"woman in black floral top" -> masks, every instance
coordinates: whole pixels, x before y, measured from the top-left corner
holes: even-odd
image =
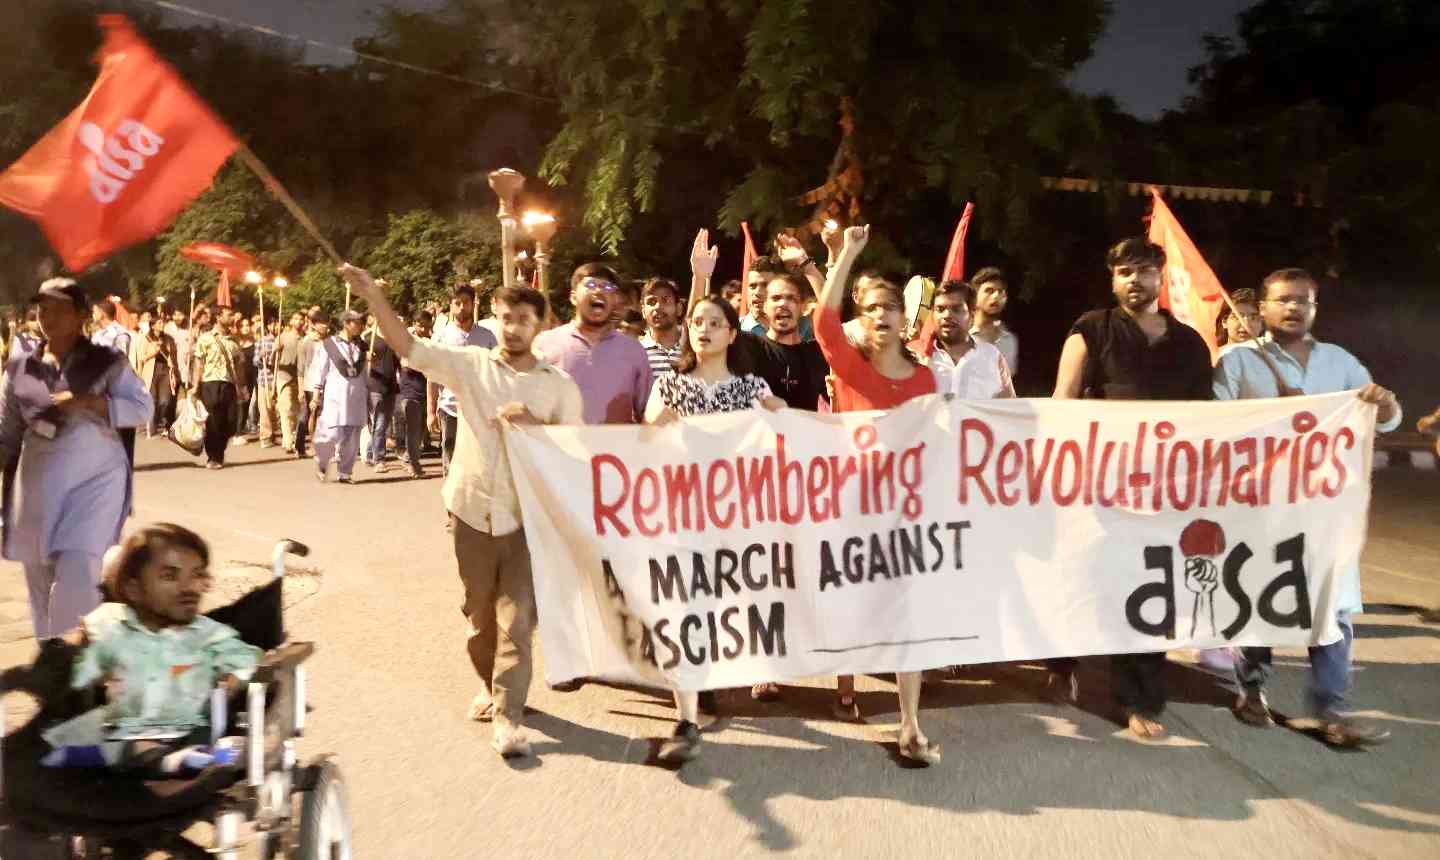
[[[771,411],[785,407],[785,402],[774,395],[763,378],[739,371],[739,358],[733,346],[741,327],[738,314],[730,304],[717,296],[707,296],[693,304],[687,322],[681,357],[674,372],[663,374],[654,382],[646,410],[646,423],[664,424],[689,416],[729,412],[762,407]],[[662,760],[685,761],[695,757],[699,752],[698,693],[676,690],[675,697],[679,718],[672,736],[661,748],[659,756]]]

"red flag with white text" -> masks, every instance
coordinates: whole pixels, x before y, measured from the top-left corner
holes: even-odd
[[[1212,363],[1218,354],[1216,320],[1225,304],[1225,290],[1212,270],[1156,189],[1151,187],[1153,206],[1148,235],[1149,240],[1165,251],[1166,261],[1159,301],[1160,306],[1170,311],[1175,318],[1198,332],[1211,350]]]
[[[122,15],[101,15],[98,20],[106,35],[98,56],[99,76],[86,99],[0,176],[0,203],[37,221],[68,269],[77,273],[116,251],[149,238],[167,228],[183,208],[210,185],[216,172],[239,146],[239,141],[166,62],[159,58]]]

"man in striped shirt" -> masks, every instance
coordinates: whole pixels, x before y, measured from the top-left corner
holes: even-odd
[[[680,324],[679,316],[681,307],[679,288],[673,280],[657,277],[647,280],[642,291],[641,307],[647,326],[647,333],[639,339],[646,351],[652,375],[658,377],[671,371],[681,355],[685,328]]]

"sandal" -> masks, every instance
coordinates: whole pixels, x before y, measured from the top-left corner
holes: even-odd
[[[468,715],[471,720],[479,722],[492,722],[494,717],[494,703],[483,692],[474,698],[470,706]]]
[[[832,714],[840,720],[850,722],[862,722],[860,710],[856,701],[854,693],[837,694],[832,703]]]
[[[752,699],[757,701],[768,702],[775,701],[780,698],[780,689],[777,683],[771,682],[762,682],[752,686],[751,693]]]
[[[940,745],[928,741],[928,739],[922,742],[919,738],[913,736],[907,740],[901,737],[898,744],[899,754],[904,758],[926,767],[940,764],[943,756]]]
[[[1142,740],[1161,740],[1167,737],[1167,731],[1163,725],[1154,719],[1138,714],[1131,714],[1128,720],[1128,728],[1133,735]]]

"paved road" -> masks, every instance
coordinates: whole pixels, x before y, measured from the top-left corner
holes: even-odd
[[[231,467],[207,473],[172,445],[139,442],[138,516],[177,519],[210,537],[221,562],[262,560],[276,536],[310,543],[324,578],[319,593],[296,606],[289,619],[296,636],[321,643],[312,667],[315,707],[304,753],[336,752],[350,781],[360,858],[581,857],[731,857],[786,852],[795,856],[1018,857],[1440,857],[1440,686],[1440,628],[1418,623],[1412,606],[1440,604],[1440,480],[1433,474],[1393,470],[1379,474],[1364,576],[1372,612],[1360,618],[1355,701],[1395,733],[1390,745],[1366,752],[1336,752],[1296,729],[1255,730],[1239,724],[1225,708],[1230,698],[1177,652],[1169,724],[1175,735],[1163,748],[1128,741],[1106,709],[1102,666],[1082,667],[1082,708],[1058,707],[1035,700],[1044,673],[1031,666],[980,667],[927,686],[924,723],[947,750],[944,765],[925,771],[903,769],[893,757],[896,700],[886,679],[859,680],[868,726],[843,725],[827,719],[825,681],[787,688],[783,702],[757,706],[738,693],[720,697],[732,715],[707,737],[705,756],[677,773],[652,764],[654,747],[674,719],[668,696],[591,684],[565,695],[536,684],[531,722],[538,758],[512,767],[489,751],[487,728],[462,719],[475,685],[463,653],[459,590],[438,498],[439,482],[378,475],[354,486],[315,483],[310,466],[250,447],[234,448]],[[1272,704],[1281,712],[1297,712],[1306,669],[1302,654],[1281,652]],[[0,666],[29,659],[32,641],[0,641]],[[7,563],[3,576],[14,584],[19,571]]]

